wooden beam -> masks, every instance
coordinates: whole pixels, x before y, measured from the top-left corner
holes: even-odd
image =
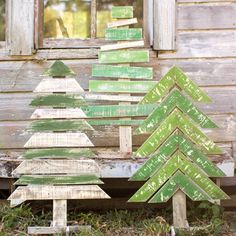
[[[154,0],[154,49],[159,50],[175,50],[176,48],[176,11],[177,13],[176,6],[176,0],[164,0],[166,1],[158,0]]]
[[[7,27],[6,36],[7,46],[10,55],[32,55],[34,50],[34,0],[19,0],[17,1],[11,0],[6,1],[7,5],[7,15],[6,19]]]
[[[52,223],[53,227],[66,227],[67,225],[67,200],[53,200],[53,221]]]

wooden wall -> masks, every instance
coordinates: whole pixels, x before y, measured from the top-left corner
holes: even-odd
[[[181,68],[198,84],[210,95],[214,102],[206,105],[199,105],[205,113],[209,114],[212,119],[216,121],[220,128],[213,131],[206,131],[208,135],[228,152],[232,156],[236,159],[236,17],[236,1],[198,0],[178,0],[177,29],[177,52],[170,52],[164,51],[156,53],[151,51],[151,62],[147,63],[154,68],[155,74],[154,78],[157,80],[174,64]],[[24,130],[29,124],[29,119],[34,109],[29,107],[29,103],[34,96],[32,92],[41,79],[40,74],[56,59],[61,59],[77,73],[76,78],[83,88],[88,89],[88,82],[91,77],[91,68],[92,64],[97,63],[97,49],[42,49],[32,56],[9,56],[3,45],[0,45],[0,156],[8,158],[15,158],[22,150],[23,146],[30,136]],[[101,147],[106,146],[109,139],[109,146],[114,147],[118,146],[118,129],[99,127],[97,133],[90,134],[101,138],[96,144]],[[140,145],[142,141],[139,137],[135,141],[135,145]]]

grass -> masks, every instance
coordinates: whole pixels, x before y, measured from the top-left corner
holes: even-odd
[[[73,235],[82,236],[101,236],[105,235],[112,236],[153,236],[165,236],[169,235],[172,216],[172,209],[170,208],[161,210],[153,209],[126,210],[92,211],[84,212],[74,209],[69,211],[68,218],[68,224],[92,225],[92,231],[88,232],[82,232]],[[29,205],[24,205],[11,209],[8,204],[2,204],[0,207],[0,236],[20,236],[27,235],[27,226],[48,226],[52,218],[51,212],[49,213],[41,211],[32,210]],[[206,203],[202,203],[198,207],[194,207],[192,203],[188,208],[188,219],[192,226],[202,226],[197,230],[187,231],[185,230],[179,231],[177,235],[184,236],[217,236],[228,235],[229,229],[227,222],[224,221],[224,213],[220,207]]]

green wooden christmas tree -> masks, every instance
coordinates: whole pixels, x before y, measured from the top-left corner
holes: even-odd
[[[184,92],[195,101],[200,102],[210,102],[210,98],[194,83],[178,68],[174,66],[144,97],[140,104],[146,104],[161,101],[159,105],[135,131],[140,134],[147,133],[152,133],[143,144],[135,153],[135,157],[149,157],[147,161],[140,168],[130,179],[132,181],[147,181],[129,200],[129,202],[140,202],[159,203],[166,202],[180,192],[186,194],[192,201],[200,201],[207,200],[211,202],[216,202],[216,200],[230,198],[208,177],[220,177],[225,176],[223,172],[211,162],[207,155],[210,154],[221,154],[222,150],[202,132],[200,128],[215,128],[218,126],[197,108],[184,94]],[[174,222],[175,226],[186,227],[186,224],[182,223]]]

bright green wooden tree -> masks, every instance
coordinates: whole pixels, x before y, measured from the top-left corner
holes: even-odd
[[[211,162],[207,155],[210,154],[221,154],[222,150],[211,140],[204,134],[200,128],[216,128],[217,126],[213,121],[204,114],[185,96],[183,92],[189,96],[193,101],[202,102],[211,102],[210,98],[178,68],[174,66],[168,72],[144,97],[140,104],[146,104],[160,102],[159,106],[150,114],[136,130],[136,134],[151,133],[149,137],[135,153],[135,157],[150,157],[130,179],[130,181],[147,181],[129,200],[129,202],[139,202],[160,203],[168,201],[179,190],[185,193],[191,200],[196,201],[207,200],[211,202],[221,199],[226,199],[230,198],[208,177],[220,177],[225,176],[223,172]]]

